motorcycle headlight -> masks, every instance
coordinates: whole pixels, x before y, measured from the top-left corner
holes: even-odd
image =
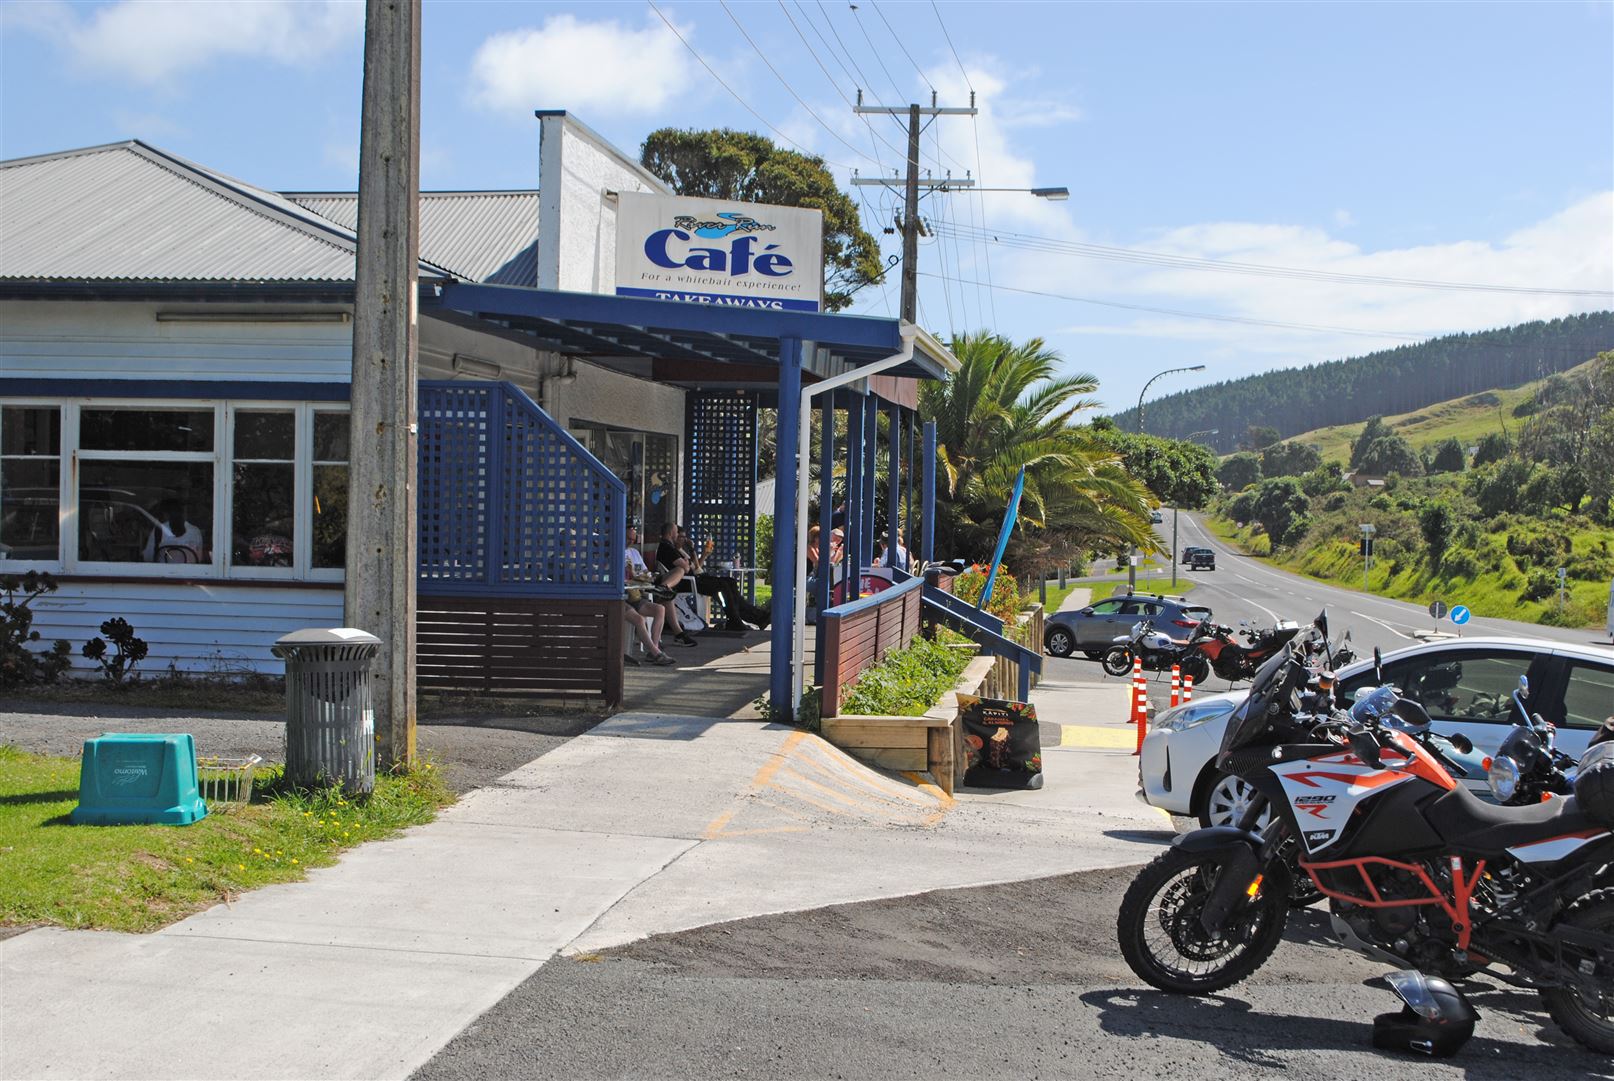
[[[1505,755],[1497,755],[1492,761],[1487,777],[1488,783],[1492,793],[1498,802],[1505,803],[1512,799],[1517,792],[1519,777],[1519,768],[1514,759]]]

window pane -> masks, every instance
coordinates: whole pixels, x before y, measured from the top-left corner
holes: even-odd
[[[213,465],[201,462],[113,462],[88,460],[81,462],[79,496],[79,558],[88,561],[124,562],[203,563],[211,562]]]
[[[237,411],[235,419],[234,457],[240,459],[268,459],[290,461],[295,457],[295,414],[288,412]]]
[[[60,441],[60,410],[54,407],[6,407],[0,410],[0,455],[11,456],[58,455]]]
[[[329,411],[316,411],[314,415],[314,460],[346,462],[349,458],[349,414]]]
[[[1458,656],[1448,656],[1412,661],[1394,681],[1408,697],[1420,703],[1434,719],[1511,722],[1513,712],[1511,694],[1518,685],[1519,677],[1528,673],[1532,659],[1531,654],[1503,654],[1481,655],[1465,652]]]
[[[238,567],[291,567],[293,555],[295,470],[292,464],[235,463],[233,467],[233,521],[231,527],[231,563]]]
[[[0,559],[56,561],[59,557],[59,460],[52,458],[10,459],[0,461]]]
[[[1565,693],[1565,726],[1587,729],[1596,727],[1614,715],[1614,669],[1576,661],[1570,666],[1568,682]]]
[[[213,450],[213,410],[83,409],[81,413],[80,447],[87,450],[175,451],[205,452]]]
[[[345,566],[345,543],[348,473],[346,465],[323,465],[313,467],[312,537],[313,541],[312,566],[316,568],[341,568]]]

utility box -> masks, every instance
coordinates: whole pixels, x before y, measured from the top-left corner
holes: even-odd
[[[286,738],[286,776],[291,783],[307,788],[339,783],[347,795],[368,795],[374,788],[375,752],[374,714],[370,686],[370,667],[382,641],[373,635],[354,628],[303,629],[279,638],[272,650],[285,661],[287,705]]]
[[[193,736],[186,734],[107,734],[84,743],[78,806],[70,814],[73,824],[115,825],[130,824],[188,825],[204,818],[208,810],[199,792]]]

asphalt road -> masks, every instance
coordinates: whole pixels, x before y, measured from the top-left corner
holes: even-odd
[[[1210,605],[1218,622],[1235,624],[1244,619],[1269,624],[1279,617],[1307,622],[1326,606],[1335,636],[1349,629],[1359,656],[1367,656],[1376,645],[1386,652],[1420,641],[1419,636],[1435,630],[1454,634],[1458,628],[1445,619],[1437,625],[1424,606],[1332,586],[1273,567],[1263,560],[1237,554],[1205,528],[1197,515],[1182,513],[1177,548],[1193,545],[1214,549],[1217,557],[1216,571],[1179,572],[1179,580],[1195,582],[1194,601]],[[1488,617],[1474,619],[1461,630],[1465,636],[1524,636],[1577,644],[1590,644],[1612,649],[1605,635]],[[1463,598],[1455,595],[1447,599],[1448,605],[1462,604]],[[1169,523],[1164,527],[1169,540]]]
[[[1114,920],[1130,870],[1087,873],[756,918],[649,939],[609,953],[555,959],[466,1029],[413,1076],[423,1081],[519,1076],[534,1078],[1138,1078],[1186,1081],[1285,1075],[1310,1079],[1562,1079],[1612,1077],[1610,1060],[1582,1051],[1554,1029],[1534,995],[1476,981],[1467,991],[1483,1020],[1461,1056],[1445,1062],[1375,1051],[1370,1046],[1372,1016],[1398,1005],[1387,991],[1362,985],[1386,968],[1327,943],[1323,914],[1309,910],[1292,920],[1287,941],[1252,979],[1212,998],[1185,998],[1147,990],[1117,956]]]

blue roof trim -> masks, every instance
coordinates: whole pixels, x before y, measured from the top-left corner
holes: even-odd
[[[629,297],[456,282],[442,284],[434,297],[426,282],[422,282],[422,305],[433,304],[459,311],[514,315],[568,322],[623,325],[658,330],[774,339],[797,338],[833,349],[882,350],[887,356],[902,348],[898,320],[861,316],[850,316],[718,306]]]
[[[350,397],[350,386],[347,382],[204,380],[0,378],[0,397],[63,398],[102,398],[309,401],[347,402]]]

